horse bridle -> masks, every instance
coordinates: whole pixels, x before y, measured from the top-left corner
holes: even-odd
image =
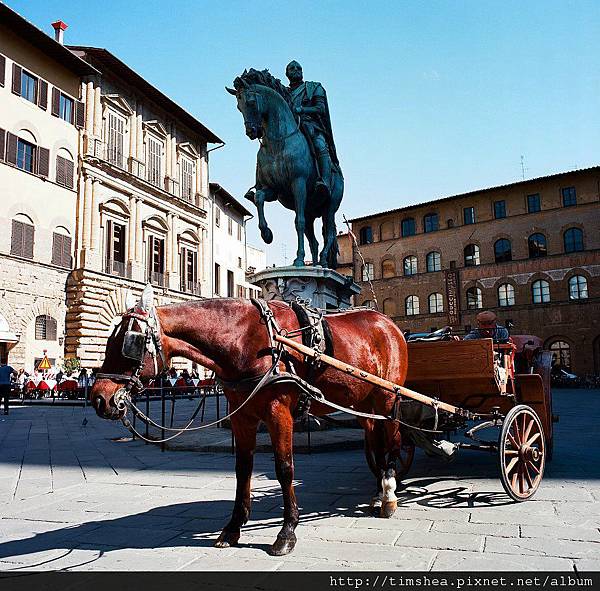
[[[124,358],[137,362],[132,374],[106,373],[96,373],[96,379],[108,379],[118,383],[124,383],[124,387],[119,389],[114,396],[114,401],[118,410],[122,411],[126,409],[127,403],[132,392],[140,393],[145,388],[140,379],[145,363],[146,354],[150,353],[153,359],[155,375],[159,374],[158,357],[161,361],[161,371],[167,368],[167,363],[160,339],[160,324],[153,310],[149,313],[134,309],[123,314],[121,321],[114,327],[113,336],[125,322],[129,321],[121,349],[121,353]],[[144,332],[132,330],[135,319],[146,327]]]

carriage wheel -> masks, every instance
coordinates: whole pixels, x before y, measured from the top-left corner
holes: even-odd
[[[546,447],[543,429],[540,419],[533,409],[526,405],[519,405],[512,408],[504,419],[499,439],[499,453],[501,481],[506,492],[514,501],[524,501],[532,497],[539,487],[543,476],[546,458]]]
[[[396,465],[396,477],[399,481],[408,474],[414,458],[415,446],[411,443],[402,443],[399,453],[395,463]]]

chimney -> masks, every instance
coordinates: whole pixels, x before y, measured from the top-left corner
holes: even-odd
[[[55,31],[55,40],[62,45],[64,44],[64,31],[68,28],[67,24],[60,20],[51,23],[51,25]]]

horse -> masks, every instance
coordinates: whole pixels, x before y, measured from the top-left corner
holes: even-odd
[[[272,346],[263,316],[250,300],[235,298],[219,298],[156,306],[152,287],[148,284],[136,305],[124,314],[108,339],[103,363],[91,391],[91,402],[99,417],[123,421],[126,409],[121,402],[124,391],[138,394],[155,374],[166,369],[172,357],[184,357],[213,371],[222,384],[231,412],[231,424],[235,440],[236,495],[231,517],[214,544],[222,549],[237,544],[243,527],[250,517],[251,475],[259,421],[263,421],[269,431],[275,458],[276,476],[281,486],[284,504],[283,525],[268,553],[278,556],[291,552],[296,544],[295,529],[300,518],[293,486],[294,470],[292,442],[294,413],[300,398],[300,388],[290,383],[274,383],[259,391],[248,401],[249,391],[241,386],[248,380],[265,375],[273,365]],[[327,315],[335,358],[402,385],[405,379],[407,370],[407,347],[403,334],[390,318],[374,310],[359,309]],[[290,350],[290,358],[299,376],[320,389],[329,401],[363,412],[389,416],[394,407],[395,396],[373,385],[327,366],[310,368],[302,355]],[[380,504],[380,516],[390,517],[397,507],[395,477],[401,453],[401,434],[396,422],[360,418],[365,433],[365,453],[368,465],[376,480],[377,492],[371,503]],[[291,331],[300,327],[297,316],[288,303],[272,301],[267,305],[282,330]],[[322,416],[332,412],[332,408],[313,400],[310,410],[313,415]]]
[[[285,208],[295,211],[295,222],[298,244],[294,266],[301,267],[305,264],[304,236],[308,240],[313,264],[334,269],[337,265],[337,249],[335,215],[343,198],[344,180],[339,166],[333,165],[328,197],[315,190],[318,171],[309,144],[292,110],[288,90],[268,72],[251,69],[235,79],[234,88],[225,88],[237,98],[237,108],[242,113],[247,136],[252,140],[259,139],[261,146],[257,155],[256,192],[249,191],[246,196],[254,201],[257,209],[259,226],[263,240],[269,245],[274,237],[264,216],[264,203],[278,200]],[[314,232],[314,221],[321,216],[323,223],[323,249],[318,253],[319,245]]]

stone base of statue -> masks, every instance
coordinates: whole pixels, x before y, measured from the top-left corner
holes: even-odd
[[[323,309],[341,309],[351,307],[351,297],[360,293],[360,287],[350,278],[328,268],[307,266],[303,267],[288,266],[268,268],[249,277],[249,282],[261,288],[263,297],[266,301],[281,300],[288,302],[294,301],[298,298],[309,301],[311,306]]]

